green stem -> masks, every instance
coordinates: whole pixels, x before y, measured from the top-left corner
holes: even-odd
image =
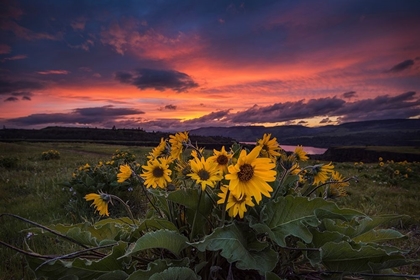
[[[222,207],[222,215],[221,226],[223,226],[225,222],[226,212],[226,208],[229,196],[230,196],[230,191],[228,188],[227,191],[226,195],[225,200]]]
[[[203,191],[201,189],[201,192],[199,187],[199,189],[200,193],[197,205],[197,208],[195,212],[193,222],[191,231],[190,236],[190,241],[192,241],[193,236],[194,238],[195,232],[195,227],[197,215],[198,211],[199,213],[199,208],[202,195]]]
[[[119,201],[125,208],[130,218],[133,222],[133,225],[136,225],[136,220],[135,220],[130,208],[127,204],[127,203],[122,200],[122,199],[117,196],[109,194],[108,194],[110,197],[115,199]]]
[[[285,170],[280,179],[279,184],[274,193],[272,197],[274,198],[272,199],[275,199],[279,191],[283,184],[286,177],[286,175],[290,174],[289,173],[289,170]]]

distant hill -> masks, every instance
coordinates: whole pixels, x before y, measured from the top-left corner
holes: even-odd
[[[159,143],[161,138],[169,138],[169,133],[159,132],[147,132],[141,129],[107,129],[89,128],[67,127],[47,127],[42,129],[0,129],[0,141],[26,141],[49,142],[53,141],[70,142],[91,142],[109,144],[148,146],[155,146]],[[193,144],[197,143],[201,147],[212,149],[215,148],[219,149],[222,145],[231,146],[235,140],[224,136],[204,136],[194,135],[190,137]]]
[[[191,135],[214,136],[223,136],[235,139],[241,142],[254,142],[261,137],[265,133],[271,133],[273,137],[277,137],[278,142],[282,145],[300,145],[327,148],[341,146],[420,146],[420,119],[395,119],[391,120],[383,120],[367,121],[346,123],[338,125],[330,125],[319,127],[308,127],[295,125],[268,127],[260,126],[209,127],[189,131]]]

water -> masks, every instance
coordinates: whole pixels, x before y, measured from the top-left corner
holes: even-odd
[[[317,154],[322,154],[328,149],[324,148],[315,147],[307,146],[302,146],[304,151],[308,154],[312,155]],[[287,152],[293,152],[297,146],[289,145],[280,145],[281,148]],[[249,145],[254,145],[257,143],[253,142],[241,142],[241,143]]]

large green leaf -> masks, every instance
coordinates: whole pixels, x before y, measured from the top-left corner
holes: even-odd
[[[199,192],[195,189],[182,189],[169,193],[167,199],[176,203],[184,206],[188,208],[196,211],[197,209],[199,199],[201,190]],[[210,215],[213,208],[213,204],[211,200],[206,193],[201,194],[201,198],[198,210],[201,215],[206,216]]]
[[[394,220],[403,217],[400,215],[390,215],[384,215],[372,217],[365,217],[356,221],[351,221],[351,223],[345,222],[340,222],[328,219],[323,220],[323,227],[327,230],[332,231],[336,231],[348,236],[351,238],[355,238],[366,233],[379,226],[387,223]]]
[[[200,251],[204,252],[205,250],[214,251],[221,251],[220,254],[230,263],[236,262],[237,268],[245,270],[248,269],[253,269],[258,270],[263,273],[270,271],[274,268],[277,262],[278,256],[276,252],[266,245],[258,246],[252,243],[256,242],[256,235],[249,229],[248,231],[242,230],[234,223],[227,226],[216,228],[211,234],[207,236],[201,241],[190,244],[195,247]],[[251,239],[251,243],[247,241]],[[256,248],[259,250],[254,250]]]
[[[268,233],[271,239],[275,241],[280,246],[286,246],[286,237],[293,236],[300,238],[306,243],[312,242],[312,234],[308,227],[314,227],[320,225],[320,219],[328,217],[350,220],[358,216],[363,216],[365,215],[355,210],[347,209],[340,209],[335,203],[327,201],[321,198],[311,199],[304,197],[285,196],[273,201],[270,201],[262,212],[261,221],[256,221],[254,217],[251,220],[251,226],[259,233]]]
[[[60,259],[48,262],[38,258],[26,257],[30,268],[35,272],[38,278],[45,277],[49,279],[73,279],[71,278],[83,280],[97,279],[102,276],[102,279],[108,279],[121,280],[126,279],[129,275],[124,271],[126,259],[119,259],[125,252],[127,244],[122,241],[112,248],[112,252],[108,255],[100,260],[94,261],[78,258],[77,258],[72,261],[65,261]],[[103,275],[111,276],[107,278]]]
[[[178,256],[182,250],[189,246],[187,243],[188,239],[184,236],[175,231],[163,229],[146,233],[141,237],[134,243],[130,245],[124,256],[128,256],[139,251],[155,248],[159,248],[166,249],[170,251],[174,254]]]
[[[372,242],[378,243],[379,242],[384,242],[397,239],[403,238],[406,236],[395,230],[391,229],[380,229],[378,230],[372,230],[360,235],[359,235],[352,239],[356,242],[363,242],[367,243]]]
[[[202,279],[196,275],[193,270],[190,269],[185,267],[171,267],[161,272],[153,275],[148,279],[153,280],[197,280]]]
[[[177,231],[178,229],[174,224],[166,219],[156,218],[150,218],[152,219],[147,219],[145,220],[139,225],[138,230],[145,231],[155,230],[164,229],[172,230]]]
[[[350,243],[342,241],[343,242],[326,242],[321,248],[321,256],[323,264],[331,271],[354,272],[373,272],[372,267],[376,264],[386,264],[384,263],[392,264],[404,262],[405,260],[404,256],[396,250],[393,252],[384,248],[363,244],[354,244],[353,247]],[[385,266],[380,268],[386,268]]]
[[[132,273],[127,279],[128,280],[147,280],[151,279],[152,275],[162,272],[172,267],[186,267],[189,265],[190,261],[188,258],[184,258],[179,260],[165,259],[158,259],[148,264],[147,270],[142,270],[140,269]]]

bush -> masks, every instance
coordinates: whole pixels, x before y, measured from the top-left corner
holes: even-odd
[[[56,150],[50,150],[42,152],[41,157],[42,160],[47,160],[60,159],[60,153]]]

